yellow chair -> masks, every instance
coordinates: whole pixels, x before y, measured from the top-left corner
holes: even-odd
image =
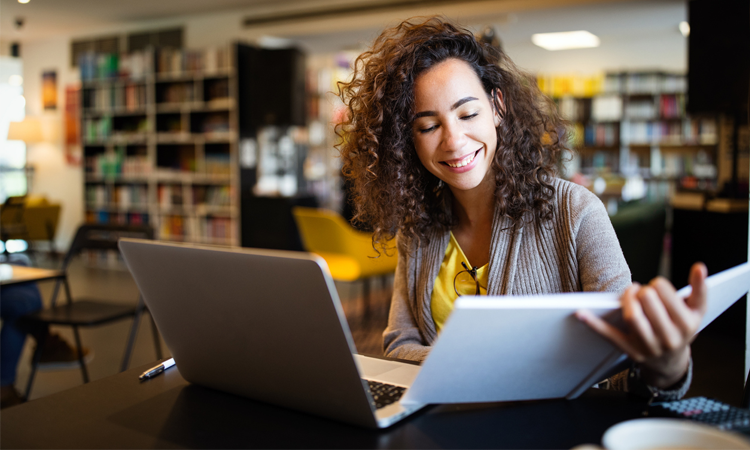
[[[326,262],[334,280],[350,282],[362,280],[363,284],[363,297],[365,304],[365,316],[369,315],[369,304],[370,278],[377,276],[387,276],[395,271],[397,260],[395,244],[387,256],[381,249],[379,258],[372,245],[372,234],[364,232],[357,231],[338,214],[329,210],[297,206],[293,208],[293,214],[298,227],[303,245],[307,251],[321,256]]]
[[[48,241],[50,245],[50,254],[56,254],[54,246],[55,234],[61,210],[60,204],[53,204],[43,197],[21,196],[19,197],[9,197],[4,204],[0,205],[0,240],[5,241],[12,239],[21,239],[28,242],[31,250],[31,241]]]

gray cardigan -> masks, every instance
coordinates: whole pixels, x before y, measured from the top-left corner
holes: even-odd
[[[531,295],[535,294],[592,291],[622,292],[631,282],[631,274],[604,206],[596,196],[581,186],[559,179],[553,179],[555,191],[552,220],[546,223],[534,222],[515,224],[508,218],[496,212],[494,219],[489,264],[488,295]],[[447,231],[430,237],[429,244],[408,249],[399,244],[399,254],[388,326],[384,332],[384,348],[386,356],[421,361],[425,359],[438,334],[431,313],[431,298],[433,287],[451,235]],[[657,391],[638,382],[637,371],[625,372],[610,379],[610,385],[621,390],[658,393],[660,398],[669,399],[682,397],[689,387],[691,370],[675,390]]]

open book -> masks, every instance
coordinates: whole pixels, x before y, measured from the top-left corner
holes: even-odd
[[[580,309],[589,309],[616,326],[621,322],[619,295],[608,293],[569,293],[537,296],[508,296],[500,297],[472,296],[458,298],[453,311],[412,386],[402,398],[402,402],[431,403],[457,403],[511,401],[554,398],[574,398],[593,385],[622,369],[627,356],[575,317],[574,313]],[[708,294],[706,313],[698,331],[706,326],[750,290],[750,263],[745,263],[707,278]],[[691,287],[687,286],[677,292],[682,298],[690,295]]]

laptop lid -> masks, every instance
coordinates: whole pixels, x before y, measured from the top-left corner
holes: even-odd
[[[353,357],[355,349],[333,282],[325,268],[325,262],[317,256],[303,253],[249,249],[225,249],[122,238],[119,245],[127,265],[183,377],[190,382],[254,399],[343,421],[371,427],[377,426],[366,390]]]

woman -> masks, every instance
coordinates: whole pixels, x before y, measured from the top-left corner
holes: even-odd
[[[459,294],[517,295],[585,291],[623,292],[621,300],[628,333],[622,333],[584,310],[577,316],[630,355],[637,365],[612,379],[614,387],[670,398],[681,397],[689,386],[691,373],[689,343],[705,311],[705,266],[695,265],[690,275],[694,293],[687,301],[677,298],[673,286],[660,277],[647,286],[630,285],[630,273],[603,205],[590,191],[555,177],[556,168],[567,141],[566,126],[551,101],[540,93],[533,79],[519,71],[503,52],[478,42],[472,34],[437,17],[420,22],[405,22],[382,33],[356,61],[352,82],[339,84],[340,94],[348,108],[348,120],[339,126],[344,174],[353,187],[356,220],[370,224],[382,251],[388,251],[385,242],[398,234],[399,259],[388,326],[384,333],[385,352],[390,356],[418,360],[424,359]]]

